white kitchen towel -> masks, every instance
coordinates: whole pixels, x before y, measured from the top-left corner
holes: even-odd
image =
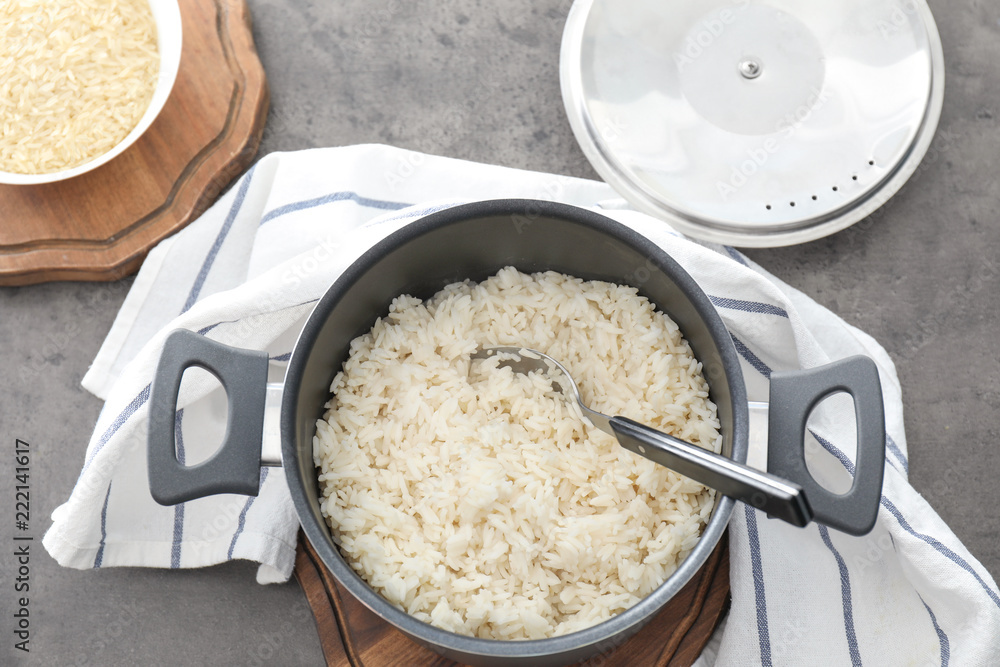
[[[286,581],[293,568],[297,523],[281,469],[266,469],[259,497],[225,495],[162,508],[151,499],[147,485],[145,443],[150,383],[166,334],[181,327],[227,344],[267,351],[273,379],[280,380],[298,332],[314,304],[347,266],[377,240],[426,214],[459,202],[512,197],[554,200],[599,210],[659,243],[700,283],[722,315],[740,355],[750,400],[766,400],[771,371],[814,367],[851,354],[867,354],[879,365],[887,414],[887,466],[877,526],[870,535],[858,539],[815,524],[800,530],[739,504],[730,525],[732,607],[726,624],[702,659],[702,665],[897,665],[1000,665],[1000,596],[991,577],[907,481],[907,458],[900,387],[891,360],[875,341],[731,249],[686,240],[655,219],[628,209],[604,183],[446,159],[373,144],[267,155],[202,217],[151,251],[83,385],[106,402],[89,444],[81,475],[68,501],[56,510],[43,544],[60,565],[79,568],[114,566],[199,567],[239,558],[260,562],[259,582]],[[184,381],[176,421],[179,455],[187,465],[205,459],[222,438],[225,396],[205,373]],[[851,403],[826,401],[810,421],[810,469],[832,485],[849,483],[854,467]]]

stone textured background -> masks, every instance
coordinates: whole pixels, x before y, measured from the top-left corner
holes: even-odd
[[[995,577],[1000,574],[1000,473],[998,411],[1000,404],[1000,226],[997,222],[1000,84],[1000,5],[979,0],[930,0],[944,43],[947,72],[946,98],[939,132],[919,173],[873,219],[823,240],[792,248],[747,251],[751,258],[878,339],[894,359],[904,391],[912,482]],[[259,52],[270,80],[272,108],[260,153],[378,141],[447,156],[586,177],[596,177],[575,142],[564,115],[558,80],[559,43],[570,0],[453,0],[444,4],[420,0],[249,0]],[[39,665],[320,664],[321,654],[313,625],[298,585],[258,587],[250,564],[238,563],[198,571],[112,570],[85,572],[60,569],[35,542],[32,566],[32,653],[24,663]],[[5,445],[21,437],[34,445],[32,522],[39,538],[53,508],[65,500],[76,478],[101,403],[79,385],[132,281],[113,284],[60,284],[0,289],[0,346],[7,351],[0,377],[0,422]],[[7,620],[14,605],[12,558],[0,556],[0,613]],[[0,457],[0,496],[13,506],[12,456]],[[0,664],[15,657],[6,620],[0,623]],[[10,545],[10,522],[0,522],[0,540]]]

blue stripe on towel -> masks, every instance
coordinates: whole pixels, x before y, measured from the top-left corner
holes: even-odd
[[[379,218],[376,222],[367,224],[366,227],[376,226],[388,222],[392,221],[422,217],[437,212],[458,206],[459,204],[455,202],[425,208],[413,211],[408,211],[402,214],[384,218]]]
[[[853,667],[860,667],[862,663],[853,618],[851,585],[848,569],[846,563],[833,544],[827,526],[819,525],[819,533],[824,543],[834,556],[839,570],[840,576],[843,614],[847,641]]]
[[[104,501],[101,513],[101,536],[98,549],[95,557],[94,568],[100,568],[102,565],[107,536],[107,514],[111,490],[111,483],[109,483],[108,489]]]
[[[761,662],[762,667],[773,667],[768,622],[765,587],[756,512],[750,505],[744,505],[754,585],[757,627]],[[740,341],[732,335],[733,342],[737,349],[752,366],[766,377],[770,377],[770,369],[762,362]]]
[[[196,332],[200,335],[204,336],[215,328],[221,325],[223,323],[215,323],[204,327]]]
[[[821,446],[840,461],[843,466],[852,477],[855,476],[856,469],[855,465],[846,454],[832,443],[818,435],[814,430],[810,429],[809,431]]]
[[[171,568],[176,569],[180,567],[183,533],[185,503],[181,502],[174,506],[174,516],[173,539],[171,547]],[[182,424],[184,409],[177,410],[175,418],[175,436],[177,460],[181,465],[185,465],[185,455],[182,431]]]
[[[744,256],[734,248],[729,246],[723,246],[723,247],[730,257],[739,263],[744,266],[749,266],[749,265]]]
[[[750,505],[744,505],[747,527],[754,583],[758,635],[760,648],[761,663],[763,667],[772,667],[772,662],[764,581],[762,567],[759,536],[755,511]]]
[[[813,436],[821,445],[825,449],[839,460],[845,468],[853,477],[856,469],[854,464],[845,453],[830,442],[817,434],[814,430],[810,429],[810,432]],[[898,466],[887,454],[886,460],[890,465],[899,470]],[[887,433],[886,438],[886,448],[889,452],[889,444],[891,440]]]
[[[905,473],[908,475],[908,460],[899,447],[887,433],[886,440],[886,446],[888,451],[892,452],[902,465]]]
[[[899,463],[886,455],[885,460],[887,464],[901,474],[905,476],[905,474]],[[887,438],[888,441],[888,435]]]
[[[768,314],[785,318],[789,318],[788,312],[777,306],[770,304],[761,302],[735,299],[708,295],[712,303],[718,308],[725,308],[745,312],[759,314]]]
[[[247,500],[238,518],[238,525],[233,537],[227,553],[227,559],[232,561],[235,546],[239,537],[244,532],[246,517],[248,512],[256,499],[256,496],[250,496]],[[261,475],[260,488],[262,488],[270,469],[268,466],[261,469]]]
[[[95,447],[93,451],[87,459],[81,471],[81,477],[86,471],[94,459],[107,443],[114,435],[140,407],[148,401],[150,395],[151,385],[147,384],[116,418],[101,437]]]
[[[931,621],[939,640],[940,650],[941,667],[948,667],[950,662],[950,643],[947,635],[942,629],[938,623],[934,613],[918,593],[918,597],[930,616]]]
[[[266,213],[261,219],[260,226],[274,219],[293,212],[317,207],[330,203],[344,201],[351,201],[363,207],[385,210],[399,210],[411,206],[411,204],[366,198],[350,191],[342,191],[307,200],[303,200],[284,205]]]
[[[193,306],[196,301],[225,239],[229,232],[242,206],[249,188],[256,165],[246,173],[241,182],[234,201],[226,218],[201,267],[181,312],[186,312]]]
[[[881,503],[896,519],[905,531],[929,545],[948,559],[973,576],[973,577],[997,606],[1000,607],[1000,597],[963,558],[938,540],[930,536],[915,531],[909,524],[895,505],[883,495]]]
[[[772,372],[770,368],[762,361],[741,341],[732,334],[730,334],[737,351],[751,366],[769,380]]]

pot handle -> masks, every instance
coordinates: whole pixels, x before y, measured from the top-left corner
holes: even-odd
[[[768,472],[799,484],[805,492],[816,521],[852,535],[865,535],[873,528],[879,510],[884,471],[886,438],[883,399],[877,366],[869,357],[854,356],[818,368],[789,372],[773,372],[770,378],[770,405],[768,421]],[[837,392],[846,392],[853,398],[857,425],[857,451],[853,485],[845,495],[834,494],[819,484],[808,471],[805,459],[805,434],[808,417],[817,404],[825,398]]]
[[[186,330],[175,330],[166,339],[157,368],[151,392],[148,438],[148,476],[151,495],[160,505],[171,505],[215,494],[228,493],[256,496],[259,490],[262,431],[269,356],[265,352],[235,348]],[[184,466],[177,460],[175,438],[175,417],[179,389],[184,371],[193,366],[201,367],[215,375],[226,391],[228,403],[228,425],[221,447],[210,459],[194,466]]]

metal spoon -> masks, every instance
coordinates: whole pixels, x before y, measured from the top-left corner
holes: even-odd
[[[800,527],[809,523],[813,515],[801,486],[795,483],[745,465],[621,416],[610,417],[585,405],[575,382],[567,370],[555,359],[537,350],[515,347],[493,347],[482,349],[471,355],[471,359],[485,359],[501,353],[499,364],[519,373],[541,372],[549,375],[562,392],[574,398],[587,419],[598,429],[616,437],[621,445],[631,451],[717,490],[723,494],[751,505],[787,522]]]

